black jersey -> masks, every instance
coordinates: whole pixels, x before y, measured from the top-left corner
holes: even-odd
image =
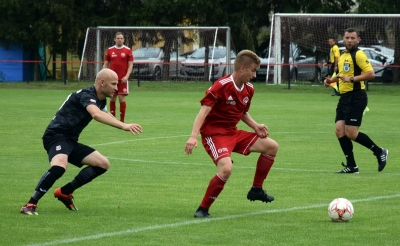
[[[107,104],[106,99],[100,101],[97,96],[96,91],[94,85],[86,88],[79,90],[70,94],[65,101],[61,106],[57,112],[55,116],[49,124],[44,134],[43,138],[50,137],[56,135],[63,135],[68,138],[78,141],[79,136],[82,131],[89,123],[93,119],[89,113],[85,108],[89,105],[95,105],[103,110]]]

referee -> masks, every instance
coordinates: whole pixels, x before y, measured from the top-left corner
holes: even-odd
[[[371,150],[377,158],[378,164],[378,172],[382,171],[386,165],[388,154],[388,150],[380,147],[372,141],[368,135],[359,131],[362,122],[363,112],[367,105],[368,101],[367,95],[365,89],[365,81],[373,79],[375,76],[373,69],[367,57],[363,51],[357,48],[360,41],[359,33],[356,29],[350,28],[345,30],[343,39],[346,46],[345,52],[340,56],[338,64],[338,72],[336,76],[324,79],[324,83],[327,87],[332,83],[339,82],[339,86],[340,98],[336,110],[336,119],[335,117],[336,127],[335,132],[346,159],[347,164],[341,163],[344,167],[339,173],[360,173],[354,157],[352,140]]]
[[[334,38],[329,38],[328,42],[330,47],[329,59],[328,64],[329,65],[328,70],[328,76],[326,77],[330,78],[335,75],[338,71],[338,61],[340,56],[340,52],[338,47]],[[334,96],[339,96],[338,87],[336,86],[334,88],[333,86],[334,93],[331,95]]]

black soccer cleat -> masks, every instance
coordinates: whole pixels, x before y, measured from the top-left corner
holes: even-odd
[[[251,201],[260,200],[258,201],[267,202],[265,203],[274,201],[274,197],[270,195],[267,194],[263,189],[259,189],[259,191],[255,191],[252,189],[248,192],[247,197],[247,199]]]
[[[336,172],[336,173],[343,174],[347,173],[348,174],[357,174],[359,173],[358,166],[354,167],[345,165],[342,161],[341,165],[344,167],[342,170]]]
[[[376,155],[378,162],[378,171],[381,172],[385,167],[387,162],[388,154],[389,151],[386,149],[382,148],[382,152],[378,155]]]
[[[205,209],[201,207],[199,207],[196,211],[194,215],[195,218],[211,218],[210,214],[208,213],[208,209]]]

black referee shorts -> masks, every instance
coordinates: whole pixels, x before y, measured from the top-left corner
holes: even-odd
[[[346,93],[341,95],[336,109],[336,115],[335,122],[341,120],[345,120],[345,125],[357,126],[361,126],[364,111],[368,103],[368,99],[365,90],[361,90],[359,91],[355,91]]]
[[[330,66],[328,68],[328,75],[332,76],[334,72],[335,64],[334,63],[330,63]]]

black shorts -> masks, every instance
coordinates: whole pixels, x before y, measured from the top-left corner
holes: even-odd
[[[332,76],[334,72],[335,64],[333,63],[328,64],[330,65],[328,68],[328,75]]]
[[[364,111],[368,103],[368,99],[365,90],[359,90],[361,91],[349,92],[341,95],[336,109],[336,115],[335,122],[340,120],[344,120],[346,125],[357,126],[361,126]]]
[[[54,135],[50,137],[46,136],[43,137],[43,145],[48,154],[50,163],[55,155],[60,154],[66,154],[68,157],[68,162],[78,167],[83,167],[82,161],[84,158],[96,150],[86,145],[81,144],[74,140],[69,139],[62,135]]]

